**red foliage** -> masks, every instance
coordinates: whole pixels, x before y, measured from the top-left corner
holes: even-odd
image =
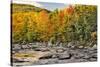
[[[67,14],[72,15],[74,13],[74,9],[72,5],[69,5],[69,6],[66,11],[67,11]]]

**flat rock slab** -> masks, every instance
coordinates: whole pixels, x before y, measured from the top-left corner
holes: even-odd
[[[50,52],[46,52],[34,51],[26,51],[28,52],[20,53],[16,53],[12,56],[13,60],[13,61],[17,62],[23,61],[24,62],[35,62],[39,60],[39,58],[44,57],[48,57],[50,54]],[[15,61],[15,60],[16,60],[17,61]]]

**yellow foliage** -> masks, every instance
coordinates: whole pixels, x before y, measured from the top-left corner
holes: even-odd
[[[93,40],[97,39],[97,32],[93,32],[92,31],[91,36]]]

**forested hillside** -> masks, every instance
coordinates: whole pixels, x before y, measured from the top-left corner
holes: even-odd
[[[15,12],[13,13],[18,12],[25,12],[34,11],[39,12],[44,8],[40,8],[32,5],[25,4],[21,4],[13,3],[11,4],[12,10],[12,12]],[[51,12],[49,10],[43,9],[46,10],[47,12]]]
[[[57,9],[51,12],[48,12],[48,10],[39,8],[31,5],[16,4],[12,4],[12,12],[13,12],[11,16],[12,16],[12,37],[13,43],[21,43],[26,42],[24,43],[41,42],[50,42],[51,44],[55,44],[59,42],[60,43],[67,43],[71,42],[76,43],[78,42],[80,45],[85,46],[91,45],[87,43],[92,43],[94,44],[97,38],[96,36],[97,30],[97,10],[96,6],[88,5],[90,6],[84,5],[73,5],[75,6],[70,5],[67,7],[61,10]]]

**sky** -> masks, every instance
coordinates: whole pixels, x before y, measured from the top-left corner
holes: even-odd
[[[67,4],[61,3],[55,3],[43,2],[36,2],[32,0],[12,0],[12,4],[13,3],[26,4],[34,5],[34,6],[47,9],[52,11],[56,9],[56,8],[61,9],[67,7]]]

